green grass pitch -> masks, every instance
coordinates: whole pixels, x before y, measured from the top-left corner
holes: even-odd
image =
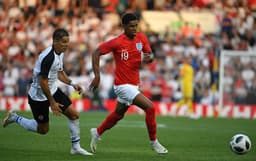
[[[16,124],[12,124],[5,128],[0,127],[0,161],[79,161],[83,160],[92,161],[256,161],[256,120],[236,119],[212,118],[203,118],[196,120],[185,118],[176,118],[168,116],[157,116],[158,128],[158,137],[161,143],[167,147],[170,152],[166,155],[159,155],[152,151],[149,143],[144,121],[144,116],[133,114],[127,114],[111,131],[106,131],[98,145],[97,153],[93,156],[70,155],[70,147],[69,132],[67,128],[67,119],[63,116],[57,117],[50,114],[50,130],[48,134],[43,136],[35,133],[29,132],[20,127]],[[80,114],[81,138],[81,145],[89,151],[90,134],[89,129],[100,124],[107,114],[106,112],[85,112]],[[232,152],[229,147],[229,142],[232,136],[237,133],[243,133],[249,136],[252,142],[252,148],[250,152],[244,155],[237,155]],[[32,114],[28,112],[19,112],[18,114],[31,118]],[[0,112],[0,117],[2,120],[6,112]]]

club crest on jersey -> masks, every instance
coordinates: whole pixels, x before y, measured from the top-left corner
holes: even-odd
[[[136,43],[136,49],[141,52],[142,50],[142,43],[140,42],[138,43]]]

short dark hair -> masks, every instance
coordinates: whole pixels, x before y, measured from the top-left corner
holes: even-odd
[[[137,16],[135,14],[131,13],[126,13],[122,16],[121,20],[122,18],[122,23],[121,21],[122,25],[127,25],[130,21],[137,20],[138,20]]]
[[[65,36],[69,36],[69,35],[68,31],[62,28],[58,28],[60,29],[56,29],[53,34],[53,40],[58,40],[56,41],[61,40],[61,38]]]

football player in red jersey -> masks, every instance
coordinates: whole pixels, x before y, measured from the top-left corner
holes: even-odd
[[[133,104],[144,110],[146,115],[145,118],[146,123],[151,145],[152,147],[157,153],[162,154],[168,153],[168,151],[165,147],[161,145],[157,139],[156,132],[156,126],[155,109],[152,102],[142,94],[139,90],[139,73],[141,62],[149,63],[153,61],[153,54],[146,36],[142,33],[137,31],[138,23],[138,19],[133,13],[127,13],[122,16],[121,22],[125,32],[116,37],[99,45],[93,54],[92,59],[92,63],[94,75],[94,78],[89,87],[90,91],[94,91],[98,88],[100,80],[100,71],[99,66],[100,56],[105,54],[112,53],[114,57],[116,65],[114,85],[114,90],[117,97],[117,103],[115,111],[109,114],[106,118],[101,124],[98,128],[91,128],[91,141],[90,145],[92,152],[96,152],[96,146],[100,136],[107,130],[113,127],[118,121],[122,119],[129,106]]]

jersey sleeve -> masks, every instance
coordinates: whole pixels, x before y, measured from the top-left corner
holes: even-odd
[[[59,63],[61,64],[59,70],[59,71],[63,71],[64,69],[64,53],[62,53],[60,57],[61,57],[61,61]]]
[[[145,53],[149,53],[153,51],[152,50],[149,43],[148,38],[145,36],[147,35],[141,34],[141,38],[143,42],[143,47],[142,51]]]
[[[54,54],[49,54],[44,58],[43,59],[40,67],[40,71],[39,75],[46,77],[48,77],[49,72],[52,65],[54,61]]]
[[[106,54],[111,52],[115,50],[116,43],[115,39],[111,39],[111,40],[105,42],[99,45],[99,49],[101,54]]]

